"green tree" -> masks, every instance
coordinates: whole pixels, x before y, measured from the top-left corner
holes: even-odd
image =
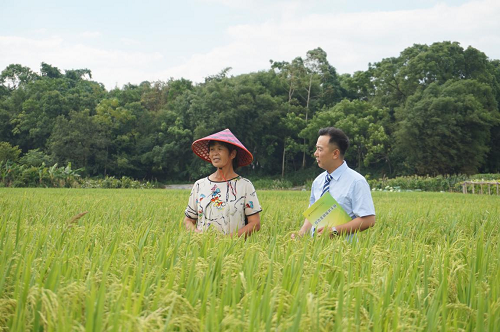
[[[342,96],[349,100],[359,100],[368,101],[373,99],[375,94],[374,86],[372,82],[373,74],[373,67],[365,71],[357,71],[352,75],[348,74],[344,74],[339,76],[339,82]]]
[[[42,77],[52,78],[54,79],[63,77],[63,76],[60,70],[56,67],[50,65],[44,62],[42,62],[41,65],[41,69],[40,69]]]
[[[10,143],[6,142],[0,142],[0,162],[8,162],[6,161],[16,162],[18,159],[21,152],[21,150],[16,146],[12,146]]]
[[[73,81],[77,81],[87,79],[92,79],[92,75],[90,70],[88,69],[77,69],[75,70],[66,70],[64,76],[69,79]]]
[[[286,161],[291,158],[285,154],[290,153],[295,154],[299,145],[298,131],[290,133],[290,129],[298,125],[301,118],[294,115],[304,114],[304,126],[307,122],[309,114],[309,105],[313,84],[314,78],[317,77],[315,71],[319,65],[317,60],[318,56],[314,53],[308,57],[309,70],[305,67],[304,60],[300,57],[296,57],[291,63],[285,61],[277,62],[270,60],[271,68],[277,72],[279,78],[286,84],[288,91],[287,102],[282,104],[282,109],[286,110],[280,127],[282,132],[282,159],[281,176],[284,177],[286,165]],[[304,156],[302,165],[305,166],[305,151],[303,151]],[[305,100],[305,106],[300,102]]]
[[[55,126],[49,140],[49,149],[55,161],[59,164],[66,164],[70,162],[77,168],[84,168],[87,173],[93,175],[105,173],[106,163],[106,149],[107,139],[100,124],[91,117],[88,110],[80,112],[71,111],[68,118],[61,116],[57,117]]]
[[[39,167],[43,165],[51,165],[53,164],[51,158],[43,152],[38,149],[33,149],[35,150],[30,150],[19,159],[19,163],[23,165]]]
[[[379,103],[385,103],[385,106],[402,106],[408,98],[417,92],[425,90],[429,85],[434,83],[441,85],[450,80],[474,79],[481,83],[486,83],[491,86],[496,95],[498,88],[498,82],[493,74],[493,65],[487,58],[485,54],[471,47],[464,50],[458,42],[437,42],[429,46],[416,44],[406,49],[396,58],[387,58],[370,66],[371,80],[376,89],[376,93],[372,101]]]
[[[316,49],[308,51],[304,65],[306,69],[304,86],[307,94],[306,100],[304,126],[307,126],[310,114],[314,115],[316,107],[311,104],[333,105],[340,100],[341,92],[340,85],[335,68],[330,65],[327,59],[327,53],[320,48],[316,48]],[[306,151],[307,143],[304,137],[302,147],[302,168],[304,169],[306,165]]]
[[[500,123],[491,128],[491,137],[489,145],[489,151],[487,155],[487,160],[484,166],[480,171],[487,173],[500,173]],[[494,78],[495,82],[500,82],[500,60],[494,60],[489,63],[492,65],[493,69],[491,72]],[[500,110],[500,88],[496,94],[496,100],[499,105]]]
[[[19,64],[11,64],[2,71],[0,75],[0,84],[10,90],[14,90],[38,79],[38,75],[29,68],[23,66]]]
[[[311,142],[316,142],[318,130],[324,127],[333,126],[341,129],[348,135],[350,142],[350,146],[345,157],[358,171],[362,171],[362,167],[368,167],[371,165],[379,165],[379,167],[387,167],[387,173],[391,173],[391,166],[389,157],[390,145],[389,137],[385,131],[384,127],[388,120],[388,115],[387,110],[375,107],[366,102],[357,100],[353,101],[344,100],[331,108],[327,108],[317,113],[306,128],[301,132],[301,136],[309,138]]]
[[[104,162],[106,175],[109,169],[113,174],[120,175],[127,175],[136,168],[130,158],[133,153],[138,134],[135,123],[137,118],[134,113],[142,113],[144,110],[139,102],[133,102],[129,103],[124,106],[120,106],[119,100],[115,98],[111,99],[104,99],[96,108],[96,114],[92,120],[98,124],[106,138],[102,141],[106,149],[106,156]]]
[[[17,145],[24,151],[32,149],[39,149],[45,153],[48,148],[46,142],[50,136],[56,119],[59,115],[67,116],[70,110],[79,111],[85,109],[94,110],[99,100],[103,98],[106,89],[100,84],[82,79],[84,73],[91,73],[87,70],[79,70],[67,71],[81,74],[67,75],[71,77],[62,76],[58,68],[42,63],[42,76],[22,84],[22,88],[14,89],[0,105],[0,116],[9,117],[8,125],[4,125],[1,131],[10,130],[10,140]]]
[[[58,91],[51,90],[41,95],[36,94],[23,102],[21,112],[13,117],[11,121],[13,125],[12,133],[17,137],[17,142],[21,147],[25,151],[29,149],[40,148],[44,149],[46,145],[46,141],[51,134],[54,123],[54,119],[58,116],[68,114],[70,106],[63,94]]]
[[[409,99],[407,106],[398,113],[399,127],[396,133],[397,147],[406,160],[406,167],[412,172],[423,175],[428,174],[447,174],[462,173],[473,174],[484,164],[488,149],[491,129],[500,122],[500,113],[490,85],[473,80],[451,80],[442,85],[434,83],[422,92],[416,94]]]
[[[2,103],[0,101],[0,141],[10,141],[12,136],[11,114],[7,110],[2,107]]]

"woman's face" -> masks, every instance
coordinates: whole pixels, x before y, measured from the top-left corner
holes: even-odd
[[[228,148],[218,142],[214,142],[209,148],[209,156],[211,161],[214,166],[218,168],[222,168],[229,164],[232,166],[232,161],[236,155],[236,150],[234,150],[230,153]]]

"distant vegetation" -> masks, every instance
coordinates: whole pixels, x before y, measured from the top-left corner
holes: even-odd
[[[305,58],[298,57],[290,61],[270,61],[270,68],[258,72],[229,77],[230,67],[205,79],[204,83],[196,84],[184,79],[130,84],[108,91],[100,83],[93,81],[90,69],[62,70],[42,62],[39,74],[19,64],[8,65],[0,74],[0,161],[26,167],[39,167],[44,163],[47,167],[72,165],[82,176],[127,178],[162,182],[191,181],[208,173],[212,166],[195,157],[190,148],[192,140],[229,127],[254,155],[254,164],[239,171],[242,175],[254,178],[278,178],[294,182],[295,173],[306,174],[304,181],[318,173],[312,155],[319,127],[336,126],[343,129],[350,137],[352,145],[346,156],[349,166],[372,178],[392,178],[397,176],[493,173],[500,173],[500,61],[490,59],[482,52],[472,47],[465,49],[455,42],[439,42],[431,45],[414,45],[402,51],[398,57],[384,59],[368,65],[368,70],[340,75],[327,60],[327,54],[320,48],[309,51]]]

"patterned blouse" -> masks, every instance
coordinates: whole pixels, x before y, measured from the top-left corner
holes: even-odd
[[[202,230],[214,229],[225,234],[235,233],[241,228],[245,226],[247,217],[262,211],[256,192],[252,183],[248,179],[238,176],[227,181],[212,181],[207,177],[196,181],[191,191],[189,201],[184,214],[189,218],[197,220],[197,229]]]

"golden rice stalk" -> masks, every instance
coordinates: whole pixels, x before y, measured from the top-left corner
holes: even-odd
[[[68,227],[72,227],[78,220],[86,214],[88,213],[88,211],[84,211],[84,212],[78,214],[74,216],[69,220],[67,222]]]

